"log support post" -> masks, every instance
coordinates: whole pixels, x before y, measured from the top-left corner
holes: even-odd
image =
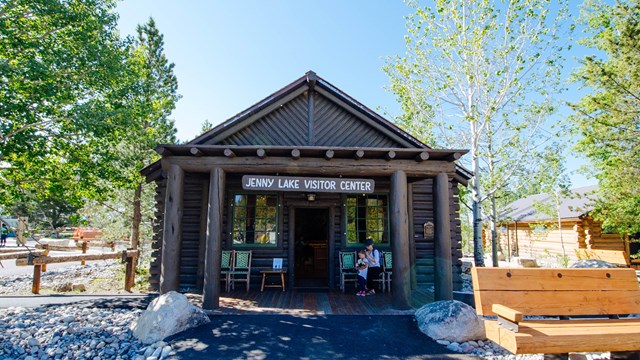
[[[435,217],[435,300],[453,300],[452,266],[452,245],[450,221],[450,204],[449,181],[447,174],[440,173],[435,177],[434,196],[436,212]]]
[[[219,299],[221,291],[220,284],[222,242],[223,220],[224,195],[225,187],[225,174],[223,170],[219,168],[214,168],[211,172],[210,176],[207,220],[205,262],[203,290],[203,309],[211,310],[219,307]]]
[[[48,256],[49,254],[49,245],[47,244],[43,244],[43,246],[42,246],[44,251],[43,254],[43,256]],[[46,272],[47,270],[47,265],[45,264],[43,264],[41,270],[42,272]]]
[[[82,250],[82,253],[85,254],[87,253],[87,248],[88,246],[86,241],[83,241],[81,246]],[[81,263],[82,266],[84,266],[86,265],[86,261],[84,260],[82,260]]]
[[[179,278],[181,247],[182,227],[184,175],[183,169],[179,165],[171,164],[168,171],[165,205],[165,213],[162,248],[160,286],[160,293],[163,294],[172,291],[179,291]]]
[[[34,265],[33,281],[32,286],[32,293],[35,294],[39,294],[41,285],[41,277],[42,265]]]
[[[397,309],[411,309],[410,299],[411,295],[410,284],[410,267],[409,234],[407,177],[405,171],[395,171],[391,177],[390,193],[391,208],[390,215],[392,256],[393,256],[392,301],[393,307]]]
[[[134,285],[135,279],[135,256],[127,256],[125,262],[126,263],[125,268],[125,277],[124,290],[128,292],[130,292]],[[131,248],[127,250],[134,250]]]

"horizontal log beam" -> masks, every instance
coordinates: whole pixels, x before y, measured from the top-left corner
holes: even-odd
[[[24,251],[0,254],[0,260],[9,260],[23,258],[27,258],[30,254],[39,255],[44,253],[44,251],[40,250],[35,250],[30,252],[28,251]]]
[[[433,160],[417,163],[413,160],[396,160],[389,162],[373,159],[365,159],[357,160],[353,159],[333,158],[330,162],[316,158],[301,158],[293,163],[289,157],[274,157],[270,156],[264,159],[259,159],[255,157],[238,157],[231,159],[220,157],[208,157],[196,158],[189,156],[171,156],[162,159],[162,167],[166,172],[171,164],[179,165],[184,171],[195,172],[210,172],[212,168],[219,167],[229,173],[243,173],[266,174],[278,173],[302,175],[357,176],[369,177],[374,176],[390,176],[394,171],[402,170],[410,177],[432,177],[440,173],[446,173],[451,177],[455,176],[456,164],[448,161]]]
[[[26,248],[0,248],[0,254],[11,253],[21,252],[28,251],[24,249]]]
[[[80,244],[88,244],[87,242],[83,242],[77,245],[75,245],[75,244],[71,246],[55,245],[49,245],[48,244],[47,249],[51,251],[73,251],[82,249],[82,245]],[[44,249],[44,245],[36,244],[36,249]]]
[[[109,252],[111,253],[91,254],[63,255],[49,256],[40,256],[33,259],[33,264],[28,264],[28,259],[16,259],[16,266],[20,266],[39,265],[57,263],[72,262],[85,260],[86,261],[113,259],[122,259],[123,255],[123,252]],[[133,257],[139,255],[139,250],[126,250],[126,257]]]

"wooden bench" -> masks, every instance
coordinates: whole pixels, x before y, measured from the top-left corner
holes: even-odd
[[[609,250],[587,249],[576,249],[575,251],[577,256],[579,260],[595,259],[604,261],[621,266],[625,267],[629,267],[631,265],[629,257],[625,251],[619,250]]]
[[[640,351],[640,319],[628,318],[618,319],[616,315],[640,313],[640,290],[634,269],[563,269],[481,268],[473,267],[472,274],[476,310],[479,315],[498,316],[498,320],[485,320],[486,337],[515,354],[566,354],[570,352]],[[560,319],[531,319],[526,316],[556,316]],[[639,356],[635,353],[623,356]],[[575,316],[589,316],[576,319]],[[568,358],[567,354],[559,358]]]

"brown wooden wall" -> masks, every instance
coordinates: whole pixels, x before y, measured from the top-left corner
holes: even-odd
[[[204,243],[209,179],[207,174],[185,173],[185,184],[180,274],[180,291],[201,290],[204,264]],[[432,178],[412,182],[410,198],[410,211],[413,226],[411,234],[415,247],[415,262],[414,266],[418,288],[434,285],[434,240],[423,238],[423,224],[429,221],[434,223],[433,184]],[[273,258],[283,258],[285,268],[289,266],[288,249],[290,242],[289,210],[290,206],[304,207],[305,202],[300,193],[280,193],[280,214],[279,235],[281,240],[276,248],[254,249],[252,264],[252,289],[257,289],[261,279],[260,270],[271,268]],[[334,235],[334,285],[339,285],[338,254],[344,248],[343,199],[342,194],[318,193],[316,201],[313,205],[330,206],[333,210],[334,218],[330,225]],[[165,188],[165,180],[158,180],[156,194],[156,215],[154,226],[153,250],[150,272],[150,289],[157,290],[159,285]],[[458,188],[452,184],[450,202],[454,289],[459,289],[461,285],[460,276],[461,239],[458,196]],[[229,224],[230,202],[229,196],[235,192],[242,192],[239,175],[228,175],[224,209],[223,249],[231,249]],[[389,192],[389,179],[376,179],[376,192]],[[380,247],[384,251],[390,248]]]

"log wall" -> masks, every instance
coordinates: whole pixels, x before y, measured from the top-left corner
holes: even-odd
[[[185,183],[182,250],[180,262],[180,291],[201,290],[203,278],[204,230],[203,223],[206,227],[206,204],[202,203],[207,200],[208,175],[186,172]],[[433,179],[424,179],[411,182],[409,201],[410,211],[410,235],[414,247],[411,252],[415,259],[412,269],[415,273],[416,284],[418,288],[434,285],[434,238],[425,239],[423,229],[424,222],[434,222]],[[289,210],[290,206],[301,206],[304,202],[300,193],[279,193],[280,213],[279,235],[280,240],[277,247],[253,249],[251,288],[258,289],[261,279],[260,270],[271,268],[273,258],[283,258],[283,267],[288,268],[290,237]],[[316,203],[328,204],[333,210],[334,217],[331,226],[335,240],[333,251],[334,260],[333,283],[339,286],[339,251],[356,249],[345,248],[343,194],[317,193]],[[150,290],[157,290],[159,286],[163,217],[166,182],[163,178],[156,180],[156,208],[150,270]],[[451,202],[450,200],[453,277],[454,291],[461,287],[460,271],[461,243],[458,190],[456,183],[450,183]],[[227,178],[227,187],[224,209],[222,247],[226,250],[232,250],[229,219],[230,209],[230,196],[235,192],[244,192],[241,188],[240,175],[229,174]],[[376,179],[376,192],[388,193],[389,179]],[[384,251],[390,251],[389,246],[380,248]]]
[[[517,227],[512,223],[501,225],[506,229],[497,231],[503,253],[507,254],[510,250],[512,256],[516,256],[541,260],[554,258],[562,255],[561,232],[564,243],[566,256],[572,261],[578,260],[575,249],[584,249],[613,250],[624,251],[625,245],[622,237],[618,234],[603,234],[599,223],[588,217],[581,219],[570,219],[562,222],[562,229],[554,229],[546,231],[534,231],[536,224],[524,223],[517,223]],[[485,238],[490,233],[485,232]]]

